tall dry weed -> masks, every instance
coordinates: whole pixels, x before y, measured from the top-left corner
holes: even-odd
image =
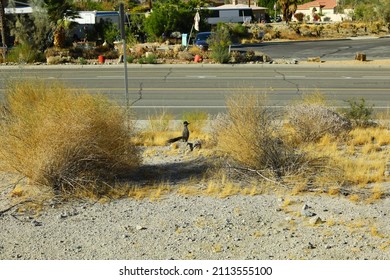
[[[64,190],[72,191],[82,186],[100,181],[109,181],[126,174],[140,164],[140,157],[136,148],[130,141],[133,128],[126,125],[126,115],[102,96],[78,93],[72,92],[61,85],[56,84],[48,85],[40,81],[30,82],[23,81],[10,86],[7,90],[6,99],[0,125],[1,132],[0,139],[0,159],[3,168],[7,171],[19,174],[29,179],[32,184],[48,186],[58,193]]]
[[[223,118],[219,118],[214,127],[216,131],[215,138],[217,141],[217,148],[222,152],[246,168],[256,170],[273,177],[280,178],[287,175],[302,173],[315,163],[315,159],[306,158],[305,154],[298,151],[289,145],[283,140],[285,136],[280,122],[273,112],[270,111],[266,105],[266,97],[254,94],[235,94],[227,100],[228,114]]]

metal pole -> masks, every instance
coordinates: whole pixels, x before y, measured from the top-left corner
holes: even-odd
[[[1,36],[1,45],[0,49],[2,53],[3,58],[3,62],[5,62],[6,58],[6,42],[5,27],[5,21],[4,23],[5,18],[5,14],[3,2],[4,1],[0,0],[0,26],[1,32],[0,30]],[[5,2],[4,3],[5,5]]]
[[[274,18],[274,22],[276,22],[276,16],[277,4],[277,0],[276,0],[274,6],[274,11],[275,11],[274,15],[275,13]]]
[[[125,88],[126,109],[127,111],[129,108],[129,103],[128,84],[128,80],[127,63],[126,44],[125,24],[124,4],[122,2],[119,7],[120,21],[120,25],[121,37],[123,45],[123,52],[124,70],[124,74],[125,82],[124,80]]]
[[[188,37],[186,49],[190,48],[189,47],[190,42],[190,38],[191,38],[194,26],[194,24],[193,24],[190,31],[189,37]]]

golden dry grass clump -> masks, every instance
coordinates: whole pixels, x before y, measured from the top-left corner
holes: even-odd
[[[166,145],[167,140],[175,136],[175,134],[170,130],[171,124],[174,119],[174,115],[164,110],[148,116],[147,126],[138,133],[133,139],[134,144],[138,146],[146,146],[144,147],[153,146],[162,146]]]
[[[60,84],[48,85],[42,82],[28,82],[24,81],[13,85],[7,89],[6,101],[3,107],[0,125],[0,157],[1,167],[6,171],[15,173],[26,177],[31,184],[49,186],[56,192],[77,190],[77,188],[101,181],[108,182],[133,170],[140,164],[141,160],[137,149],[131,141],[133,129],[130,124],[126,125],[126,114],[111,104],[104,96],[81,93],[74,93]]]
[[[218,150],[227,155],[245,168],[255,170],[257,174],[261,174],[279,179],[284,176],[306,172],[316,164],[317,159],[307,157],[302,153],[290,146],[285,139],[282,123],[266,106],[266,101],[264,97],[254,94],[238,94],[231,97],[227,100],[228,113],[225,118],[220,118],[215,124],[215,139],[217,139],[217,146]]]

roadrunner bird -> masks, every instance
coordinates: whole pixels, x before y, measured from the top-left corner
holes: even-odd
[[[175,142],[181,140],[184,142],[188,142],[188,140],[190,133],[188,129],[188,127],[189,123],[186,121],[183,122],[184,127],[182,132],[182,136],[181,136],[167,140],[169,141],[166,142],[170,144]]]

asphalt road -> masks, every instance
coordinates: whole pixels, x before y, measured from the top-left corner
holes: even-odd
[[[320,57],[325,61],[337,60],[354,59],[356,52],[365,53],[368,60],[390,58],[390,37],[377,38],[358,37],[349,39],[335,40],[307,41],[271,42],[264,42],[260,44],[244,45],[238,45],[233,47],[233,50],[252,50],[262,52],[274,59],[278,59],[285,58],[289,59],[294,58],[300,60],[306,60],[310,57]]]
[[[316,64],[307,66],[301,65],[280,65],[258,64],[256,65],[129,65],[128,70],[129,92],[129,98],[137,114],[137,118],[144,119],[150,114],[159,113],[164,110],[174,113],[179,119],[182,112],[195,111],[204,111],[214,114],[225,111],[225,97],[231,94],[241,92],[248,92],[262,94],[267,94],[270,106],[274,108],[280,108],[300,99],[305,94],[320,92],[329,98],[335,106],[342,107],[347,105],[346,100],[353,98],[365,98],[368,104],[373,104],[377,110],[390,110],[390,67],[351,67],[339,66],[333,67]],[[108,95],[110,99],[121,105],[125,105],[124,75],[123,66],[118,65],[99,66],[77,66],[47,67],[43,66],[16,68],[6,67],[0,68],[0,95],[4,95],[6,83],[22,79],[42,79],[46,81],[57,80],[74,89],[85,90],[91,93],[102,93]]]

